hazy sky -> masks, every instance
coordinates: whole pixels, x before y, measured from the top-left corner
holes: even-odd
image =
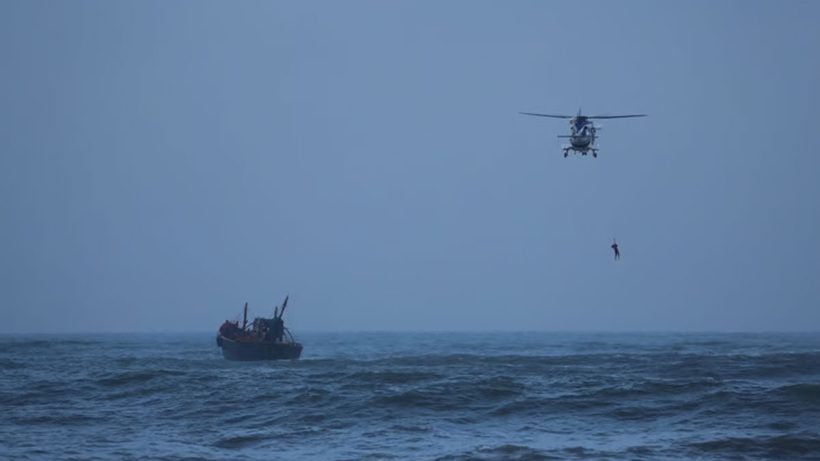
[[[290,293],[288,324],[296,331],[323,330],[820,330],[820,53],[820,1],[688,1],[672,2],[427,1],[407,2],[13,1],[1,0],[0,9],[0,332],[101,331],[212,331],[249,301],[252,313],[267,314]],[[581,107],[587,114],[649,113],[646,119],[604,121],[599,158],[562,156],[557,135],[568,132],[566,121],[520,116],[519,111],[574,114]],[[609,247],[615,236],[624,258],[615,263]]]

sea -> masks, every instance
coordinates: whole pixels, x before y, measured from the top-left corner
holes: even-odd
[[[820,459],[820,334],[612,333],[487,332],[483,333],[358,333],[304,333],[296,337],[305,347],[301,360],[268,362],[234,362],[223,360],[212,333],[160,334],[0,335],[0,460],[523,460],[590,459],[597,460]]]

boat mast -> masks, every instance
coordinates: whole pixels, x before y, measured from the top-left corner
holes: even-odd
[[[246,329],[247,321],[247,313],[248,303],[246,302],[244,306],[243,322],[243,326],[242,329],[244,330]]]
[[[289,294],[285,299],[282,306],[281,310],[278,317],[279,318],[281,319],[287,305]]]

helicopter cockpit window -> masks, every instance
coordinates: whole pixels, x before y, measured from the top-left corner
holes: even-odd
[[[576,131],[577,130],[581,130],[586,124],[586,119],[576,118],[574,123]]]

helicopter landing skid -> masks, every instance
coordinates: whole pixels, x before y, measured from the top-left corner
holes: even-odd
[[[581,155],[586,156],[588,152],[592,152],[592,156],[597,159],[598,149],[594,149],[578,150],[575,149],[570,147],[571,148],[564,148],[563,150],[564,158],[567,158],[570,151],[572,151],[574,154],[581,153]]]

